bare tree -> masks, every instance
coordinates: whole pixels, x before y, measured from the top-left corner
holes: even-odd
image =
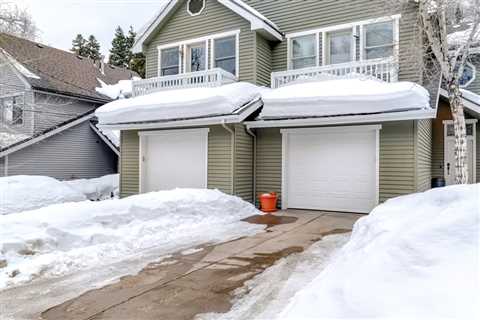
[[[4,32],[28,39],[33,40],[37,37],[38,30],[31,16],[26,9],[22,9],[17,5],[13,4],[12,1],[0,0],[0,32]]]
[[[460,83],[472,45],[480,41],[480,0],[400,0],[404,4],[415,2],[418,10],[420,38],[423,42],[422,49],[428,65],[436,64],[444,82],[444,87],[447,92],[453,120],[455,137],[455,180],[457,184],[468,183],[467,149],[466,126],[460,88]],[[459,25],[464,26],[464,30],[456,33],[454,40],[451,34]]]

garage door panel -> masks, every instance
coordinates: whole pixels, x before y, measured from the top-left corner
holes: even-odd
[[[286,164],[286,177],[288,200],[288,207],[292,208],[347,211],[358,212],[369,212],[376,203],[376,134],[375,130],[355,132],[340,132],[288,133],[287,137]]]

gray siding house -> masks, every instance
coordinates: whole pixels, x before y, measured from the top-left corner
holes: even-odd
[[[95,88],[100,86],[98,79],[108,84],[114,84],[121,80],[129,79],[135,74],[127,70],[97,63],[89,59],[80,57],[68,52],[9,35],[0,33],[0,176],[21,175],[45,175],[60,179],[92,178],[117,172],[119,148],[96,128],[94,112],[98,107],[112,100],[96,92]]]
[[[186,135],[186,140],[202,134],[207,138],[197,145],[205,149],[207,170],[205,185],[253,202],[259,193],[274,192],[280,195],[279,207],[358,212],[368,212],[377,204],[393,197],[430,189],[432,177],[444,177],[445,158],[439,145],[444,141],[436,141],[437,111],[439,81],[427,82],[411,61],[422,61],[421,56],[415,57],[410,49],[415,36],[417,16],[414,3],[398,12],[386,12],[383,0],[295,1],[251,0],[168,0],[156,17],[138,36],[135,49],[146,54],[146,79],[134,83],[134,94],[138,96],[160,90],[181,88],[191,77],[199,77],[198,86],[212,86],[207,75],[215,74],[214,78],[248,82],[278,89],[300,78],[320,76],[324,74],[346,76],[350,73],[361,73],[389,82],[408,81],[430,88],[431,109],[420,112],[404,112],[301,118],[297,117],[260,119],[258,115],[261,106],[240,120],[227,123],[216,118],[207,119],[201,124],[192,120],[141,123],[103,124],[104,128],[121,130],[121,196],[150,191],[144,184],[147,180],[163,180],[162,174],[148,168],[149,161],[160,161],[175,149],[166,145],[169,135]],[[182,176],[182,168],[168,163],[168,170]],[[472,139],[472,146],[477,145],[477,133]],[[472,119],[472,133],[478,131]],[[472,176],[472,182],[476,182],[478,170]],[[471,164],[477,166],[475,156]]]

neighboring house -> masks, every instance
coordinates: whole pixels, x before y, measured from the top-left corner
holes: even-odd
[[[94,110],[112,99],[96,92],[96,88],[101,86],[98,79],[108,84],[114,84],[121,80],[129,79],[135,74],[127,70],[93,62],[89,59],[80,57],[68,52],[9,35],[0,33],[0,176],[15,175],[45,175],[61,179],[90,178],[117,172],[119,148],[95,127]]]
[[[408,81],[430,88],[431,106],[416,110],[354,111],[306,116],[272,114],[268,117],[258,117],[262,106],[253,101],[244,109],[234,114],[212,115],[199,118],[169,118],[104,124],[104,128],[121,129],[121,196],[163,188],[205,186],[236,195],[253,202],[256,194],[275,191],[280,195],[279,206],[290,208],[361,212],[369,212],[375,205],[390,198],[431,188],[431,178],[438,173],[436,151],[432,143],[432,123],[437,111],[439,81],[428,84],[412,61],[412,46],[417,20],[414,4],[394,14],[385,12],[384,1],[358,0],[323,1],[223,0],[167,1],[157,16],[138,36],[135,49],[146,54],[146,80],[134,82],[134,95],[138,96],[161,90],[189,87],[215,86],[237,80],[275,88],[285,88],[299,79],[335,75],[339,78],[356,72],[389,82]],[[413,59],[423,61],[420,56]]]

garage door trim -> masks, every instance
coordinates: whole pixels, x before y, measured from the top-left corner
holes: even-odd
[[[352,126],[330,127],[301,128],[285,129],[281,129],[280,131],[282,135],[282,176],[281,180],[282,186],[281,185],[282,197],[282,209],[284,210],[288,208],[288,191],[287,178],[288,180],[287,164],[289,160],[287,155],[288,153],[288,134],[303,134],[326,133],[332,133],[336,132],[343,133],[361,132],[370,131],[375,131],[375,145],[376,153],[375,157],[376,161],[375,168],[376,172],[375,183],[375,203],[379,204],[379,167],[380,151],[379,153],[380,145],[379,132],[383,126],[379,125],[365,125],[363,126]]]
[[[173,135],[177,136],[182,135],[203,135],[205,140],[206,155],[205,164],[204,188],[207,188],[208,184],[208,134],[210,130],[209,128],[198,128],[196,129],[182,129],[166,130],[148,131],[144,131],[138,132],[140,142],[139,145],[139,181],[140,193],[143,193],[145,188],[144,183],[145,168],[143,164],[144,162],[146,151],[146,139],[150,136],[169,136]]]

